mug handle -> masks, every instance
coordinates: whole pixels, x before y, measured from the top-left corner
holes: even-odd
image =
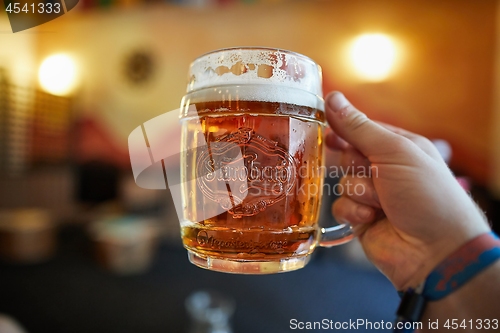
[[[319,246],[324,247],[330,247],[343,244],[348,242],[354,238],[355,236],[353,228],[349,223],[344,223],[346,224],[341,224],[336,226],[325,228],[320,229],[321,233],[319,237]]]

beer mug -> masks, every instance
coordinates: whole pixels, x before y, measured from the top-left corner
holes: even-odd
[[[325,120],[321,68],[308,57],[292,52],[278,49],[241,47],[218,50],[201,56],[190,65],[187,93],[181,101],[181,170],[182,205],[181,230],[183,243],[190,261],[197,266],[217,271],[247,274],[275,273],[295,270],[305,266],[316,246],[330,246],[345,243],[354,237],[350,225],[344,224],[329,228],[319,228],[318,218],[325,173],[323,135]]]

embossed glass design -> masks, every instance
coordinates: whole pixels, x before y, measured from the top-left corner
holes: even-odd
[[[323,132],[325,121],[321,82],[321,69],[314,61],[297,53],[269,48],[233,48],[216,51],[203,55],[191,64],[187,93],[181,103],[182,144],[181,163],[181,177],[183,216],[181,220],[182,239],[191,262],[201,267],[224,272],[255,274],[273,273],[303,268],[317,244],[328,246],[342,243],[352,238],[350,226],[344,225],[322,230],[317,224],[323,184]]]

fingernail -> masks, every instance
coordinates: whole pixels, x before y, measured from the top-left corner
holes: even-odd
[[[356,212],[358,216],[359,217],[363,219],[364,219],[368,218],[371,214],[372,213],[371,209],[365,206],[359,206],[356,208]]]
[[[328,102],[333,111],[336,112],[345,108],[350,105],[350,103],[341,92],[336,92],[329,98]]]

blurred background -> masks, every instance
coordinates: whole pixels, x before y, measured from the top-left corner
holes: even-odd
[[[329,250],[320,249],[305,270],[270,276],[238,276],[204,271],[189,264],[180,241],[178,223],[169,192],[144,190],[134,184],[126,143],[129,133],[143,122],[178,107],[186,89],[188,64],[198,56],[213,49],[235,46],[265,46],[292,50],[309,56],[323,67],[324,93],[338,89],[371,117],[450,144],[442,148],[450,157],[450,167],[485,212],[498,233],[500,226],[500,102],[497,92],[500,87],[500,9],[498,0],[442,0],[438,1],[358,0],[305,1],[281,0],[82,0],[64,16],[34,28],[12,34],[6,12],[0,11],[0,332],[11,324],[27,332],[209,332],[206,306],[219,312],[219,332],[290,332],[290,320],[311,321],[327,318],[336,321],[355,320],[392,321],[399,300],[391,284],[366,261],[356,242]],[[325,225],[331,223],[330,204],[334,198],[325,197],[321,220]]]

